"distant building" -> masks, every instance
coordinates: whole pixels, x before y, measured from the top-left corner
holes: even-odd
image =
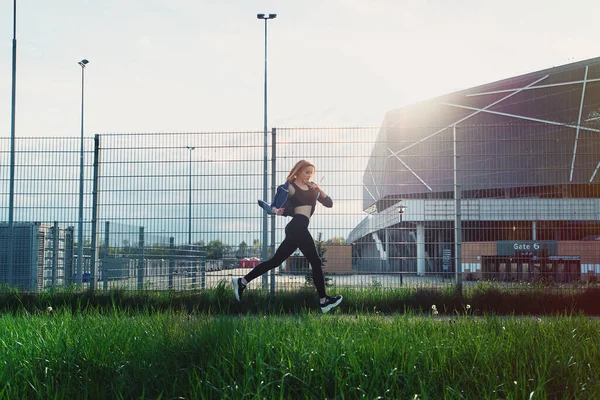
[[[388,112],[382,125],[363,177],[363,207],[369,214],[349,235],[347,242],[352,244],[354,269],[360,271],[410,272],[420,275],[453,272],[456,236],[455,219],[461,219],[460,243],[463,277],[513,280],[546,278],[562,281],[600,274],[600,240],[589,240],[600,236],[600,57],[514,77],[453,93]],[[455,188],[459,199],[460,213],[456,213]]]
[[[61,227],[57,225],[44,225],[37,222],[18,222],[13,224],[12,233],[14,249],[12,253],[12,263],[9,263],[11,230],[8,223],[0,223],[0,285],[5,285],[23,292],[41,292],[48,288],[63,286],[67,286],[73,282],[72,277],[75,260],[74,256],[73,227]]]

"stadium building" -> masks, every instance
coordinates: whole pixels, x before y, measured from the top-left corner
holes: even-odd
[[[352,244],[354,270],[359,271],[404,272],[420,275],[451,273],[459,266],[463,279],[530,280],[545,278],[561,282],[595,277],[600,271],[600,57],[514,77],[453,93],[387,112],[363,175],[363,208],[369,214],[349,235],[347,242]]]

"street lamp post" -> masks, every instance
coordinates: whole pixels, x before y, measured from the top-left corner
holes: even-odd
[[[12,285],[13,267],[14,236],[13,232],[14,218],[14,185],[15,163],[15,118],[16,96],[16,57],[17,51],[16,28],[16,0],[13,0],[13,29],[12,52],[12,84],[11,107],[11,125],[10,148],[10,170],[9,193],[9,209],[8,213],[9,229],[9,239],[7,267],[7,282],[9,286]]]
[[[406,206],[402,204],[402,199],[397,205],[397,210],[399,215],[400,229],[403,229],[402,225],[403,221],[403,216],[405,212],[407,207]],[[403,280],[404,264],[404,257],[402,257],[400,263],[401,261],[400,270],[400,282],[401,286],[403,284]],[[403,241],[402,236],[403,235],[395,235],[397,239],[398,238],[399,242]]]
[[[192,157],[192,151],[196,148],[191,146],[185,146],[189,151],[189,201],[188,220],[189,224],[188,229],[188,242],[191,246],[193,240],[191,239],[192,233]]]
[[[264,161],[263,184],[263,197],[264,201],[268,201],[268,182],[267,178],[268,170],[268,155],[267,150],[268,146],[267,117],[267,24],[268,20],[276,18],[277,14],[257,14],[258,19],[264,20]],[[268,256],[267,252],[268,218],[266,213],[263,213],[263,223],[262,246],[262,259],[266,260]],[[263,274],[263,288],[266,289],[268,284],[268,278],[267,274]]]
[[[81,123],[80,146],[80,165],[79,200],[78,238],[78,247],[77,270],[76,284],[79,288],[82,286],[83,244],[83,203],[84,181],[84,75],[85,67],[89,62],[86,58],[78,62],[82,69],[81,80]]]
[[[455,259],[454,257],[456,286],[460,295],[462,292],[462,233],[461,210],[461,186],[458,181],[459,174],[458,165],[459,157],[458,153],[457,132],[457,126],[453,124],[453,178],[454,194],[455,216],[454,226],[455,232]]]

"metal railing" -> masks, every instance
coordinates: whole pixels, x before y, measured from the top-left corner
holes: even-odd
[[[506,125],[469,125],[446,127],[343,128],[296,128],[272,129],[269,149],[271,170],[268,179],[271,194],[298,159],[309,159],[318,167],[314,180],[334,199],[333,209],[318,206],[309,226],[321,252],[329,284],[343,288],[392,288],[409,285],[443,285],[491,280],[510,286],[538,282],[565,286],[596,279],[600,271],[600,155],[600,135],[581,136],[576,154],[569,140],[571,128],[534,124]],[[106,290],[117,287],[135,290],[194,290],[215,287],[220,281],[245,274],[261,258],[266,246],[269,255],[281,243],[288,218],[269,216],[269,243],[263,243],[262,211],[257,204],[263,193],[264,132],[241,132],[104,134],[85,141],[84,230],[84,276],[52,282],[57,286],[81,283],[84,288]],[[76,231],[79,193],[79,138],[19,138],[17,147],[14,221],[21,223],[37,223]],[[299,252],[262,280],[253,281],[251,287],[288,291],[309,284],[307,263]],[[0,197],[6,200],[9,186],[7,168],[8,140],[1,139]],[[15,287],[14,273],[8,282],[6,245],[0,251],[0,282]],[[12,269],[35,274],[32,262],[18,264],[16,257]],[[6,213],[7,203],[2,199],[0,207]],[[428,140],[415,141],[415,134]]]

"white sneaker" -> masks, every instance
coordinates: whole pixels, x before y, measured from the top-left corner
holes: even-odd
[[[238,302],[240,302],[242,293],[246,287],[247,286],[242,283],[241,278],[233,278],[232,281],[235,297]]]
[[[326,313],[332,309],[336,307],[342,302],[343,298],[343,296],[339,295],[340,296],[333,297],[327,296],[325,302],[321,304],[321,309],[323,313]]]

